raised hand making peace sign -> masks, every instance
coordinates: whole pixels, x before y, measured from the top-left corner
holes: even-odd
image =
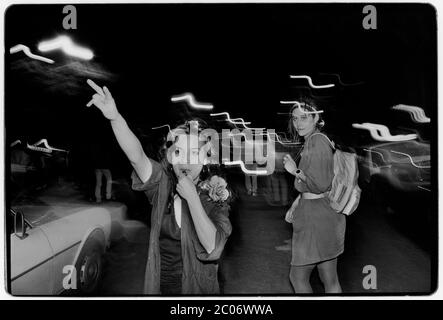
[[[107,119],[111,120],[115,120],[119,115],[115,102],[109,90],[104,85],[103,89],[92,81],[93,80],[88,79],[87,82],[96,92],[92,97],[91,101],[88,102],[87,107],[89,107],[94,104],[103,114]]]

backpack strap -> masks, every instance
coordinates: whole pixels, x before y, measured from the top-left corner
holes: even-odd
[[[317,135],[321,135],[325,137],[329,142],[333,150],[336,150],[335,143],[329,139],[329,137],[323,133],[319,132],[315,132],[317,133],[313,133],[308,139],[309,140],[312,136]]]

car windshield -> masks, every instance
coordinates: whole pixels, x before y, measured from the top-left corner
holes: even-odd
[[[60,215],[65,215],[73,212],[82,206],[89,205],[80,184],[74,181],[69,175],[67,170],[68,157],[68,153],[55,152],[47,153],[26,148],[18,147],[11,151],[10,181],[8,190],[11,208],[21,211],[25,216],[26,220],[33,225],[40,225],[53,220],[58,219]],[[62,206],[63,210],[59,210]]]

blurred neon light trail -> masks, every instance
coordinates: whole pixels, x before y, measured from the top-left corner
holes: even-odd
[[[183,101],[187,102],[190,106],[196,109],[206,109],[208,110],[213,109],[213,105],[208,103],[200,103],[196,101],[194,95],[191,93],[185,93],[185,94],[173,96],[171,99],[172,102],[178,102]]]
[[[310,77],[306,75],[290,75],[290,78],[293,79],[307,79],[309,84],[311,88],[318,89],[330,88],[335,86],[335,84],[319,85],[314,85],[312,81],[311,77]]]
[[[86,48],[77,45],[67,36],[60,36],[52,40],[43,41],[39,43],[38,48],[40,51],[45,52],[61,49],[64,53],[68,55],[86,60],[91,60],[94,56],[93,52]]]
[[[240,160],[235,160],[237,161],[228,161],[224,162],[224,165],[232,166],[233,165],[240,165],[240,166],[242,170],[245,174],[254,175],[267,175],[267,170],[250,170],[246,168],[244,162]]]
[[[22,44],[19,44],[10,48],[10,54],[13,54],[22,51],[24,52],[24,54],[33,59],[42,61],[47,63],[52,64],[54,63],[54,60],[41,56],[33,54],[28,47]]]
[[[417,134],[398,135],[392,136],[389,131],[389,130],[386,126],[378,124],[367,123],[359,124],[355,123],[351,126],[358,129],[368,130],[370,132],[371,136],[374,140],[381,141],[387,141],[391,142],[398,141],[404,141],[413,140],[417,138]]]
[[[393,106],[392,109],[397,110],[399,110],[407,112],[411,115],[412,120],[418,123],[428,123],[432,120],[430,118],[426,116],[424,110],[421,108],[416,106],[412,106],[400,104],[399,105]]]

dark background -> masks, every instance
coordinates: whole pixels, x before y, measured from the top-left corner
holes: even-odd
[[[81,146],[94,137],[100,141],[113,142],[109,125],[95,108],[84,107],[94,92],[86,83],[87,77],[109,87],[121,112],[139,136],[152,134],[151,127],[174,122],[189,116],[190,109],[180,104],[171,105],[170,96],[191,91],[199,101],[214,103],[214,112],[228,111],[232,117],[243,117],[254,126],[286,131],[287,117],[276,113],[288,111],[288,106],[280,105],[279,100],[296,98],[301,94],[320,96],[319,104],[325,111],[326,129],[351,144],[363,144],[369,135],[367,131],[352,129],[351,123],[372,122],[387,125],[393,134],[419,131],[422,138],[429,141],[431,132],[437,133],[435,123],[422,125],[413,123],[406,113],[390,110],[393,105],[400,103],[422,107],[431,119],[437,119],[436,14],[432,6],[423,4],[377,4],[377,30],[365,30],[362,26],[364,4],[147,4],[143,5],[77,5],[77,30],[63,30],[63,5],[16,5],[8,8],[5,21],[5,52],[18,43],[27,44],[36,55],[38,43],[61,34],[69,35],[75,42],[94,51],[95,58],[88,62],[69,57],[57,51],[41,54],[56,61],[53,65],[29,59],[21,53],[6,55],[5,122],[8,142],[20,138],[33,142],[45,136],[53,146],[82,150]],[[289,79],[289,74],[308,74],[315,84],[336,83],[333,89],[309,89],[306,81]],[[335,73],[339,75],[342,82],[355,85],[341,86]],[[199,112],[198,117],[207,118],[207,112]]]
[[[395,194],[394,200],[415,205],[410,207],[411,227],[406,228],[408,236],[425,235],[434,241],[437,237],[437,84],[437,45],[436,12],[432,6],[424,4],[377,4],[377,30],[365,30],[362,26],[364,4],[213,4],[77,5],[77,30],[63,30],[63,5],[17,5],[9,7],[5,19],[5,107],[6,145],[18,138],[31,143],[45,137],[53,147],[70,149],[78,176],[89,176],[89,185],[93,186],[91,166],[90,149],[99,146],[111,151],[114,167],[113,174],[129,178],[130,166],[115,142],[109,124],[95,107],[85,107],[94,92],[86,83],[87,78],[109,87],[121,112],[151,155],[155,152],[155,141],[167,132],[150,128],[179,121],[191,116],[192,110],[182,104],[171,104],[170,96],[191,91],[199,101],[213,103],[215,107],[212,112],[229,112],[232,117],[243,117],[255,127],[264,127],[286,132],[287,116],[277,114],[288,112],[288,106],[280,105],[278,101],[297,99],[300,94],[314,95],[323,110],[328,133],[339,138],[346,144],[360,147],[374,142],[367,131],[352,129],[352,123],[372,122],[387,125],[393,134],[414,132],[419,134],[419,141],[431,146],[433,193],[419,202],[405,193]],[[373,217],[372,198],[360,205],[360,211],[350,223],[347,239],[352,245],[346,256],[349,262],[362,261],[375,256],[390,270],[388,284],[403,290],[411,281],[402,282],[400,275],[415,275],[409,279],[425,282],[428,276],[426,266],[420,266],[424,281],[414,272],[404,272],[403,261],[411,262],[415,251],[409,249],[408,242],[396,237],[384,219]],[[39,53],[37,43],[62,34],[68,35],[77,43],[93,50],[95,57],[90,62],[68,57],[60,52]],[[234,208],[232,218],[235,232],[230,243],[238,245],[247,228],[241,229],[240,219],[255,219],[262,213],[263,230],[269,230],[269,221],[263,218],[270,212],[281,226],[280,208],[268,212],[259,197],[247,201],[250,211]],[[415,124],[407,113],[390,109],[400,103],[422,107],[432,123]],[[53,65],[29,59],[23,53],[9,54],[9,48],[19,43],[29,46],[31,51],[55,60]],[[337,84],[333,89],[310,90],[305,80],[289,80],[289,74],[308,74],[315,84]],[[416,226],[426,219],[416,219],[428,212],[433,214],[431,223],[418,232]],[[359,270],[346,270],[348,290],[355,282],[355,275],[362,276]],[[198,112],[192,114],[209,120],[208,112]],[[254,223],[251,238],[261,236]],[[285,229],[273,233],[265,232],[274,237],[283,236]],[[136,203],[128,190],[125,203]],[[227,123],[215,121],[212,125],[228,128]],[[436,242],[431,246],[426,241],[425,248],[436,249]],[[398,254],[404,254],[404,260],[394,261]],[[267,245],[276,239],[264,238]],[[245,276],[254,268],[245,268]],[[244,238],[254,245],[259,242]],[[346,85],[340,85],[337,75]],[[433,255],[434,267],[438,255]],[[245,259],[254,262],[246,253]],[[264,262],[261,254],[257,261]],[[7,147],[5,158],[9,161]],[[245,245],[244,252],[251,252]]]

